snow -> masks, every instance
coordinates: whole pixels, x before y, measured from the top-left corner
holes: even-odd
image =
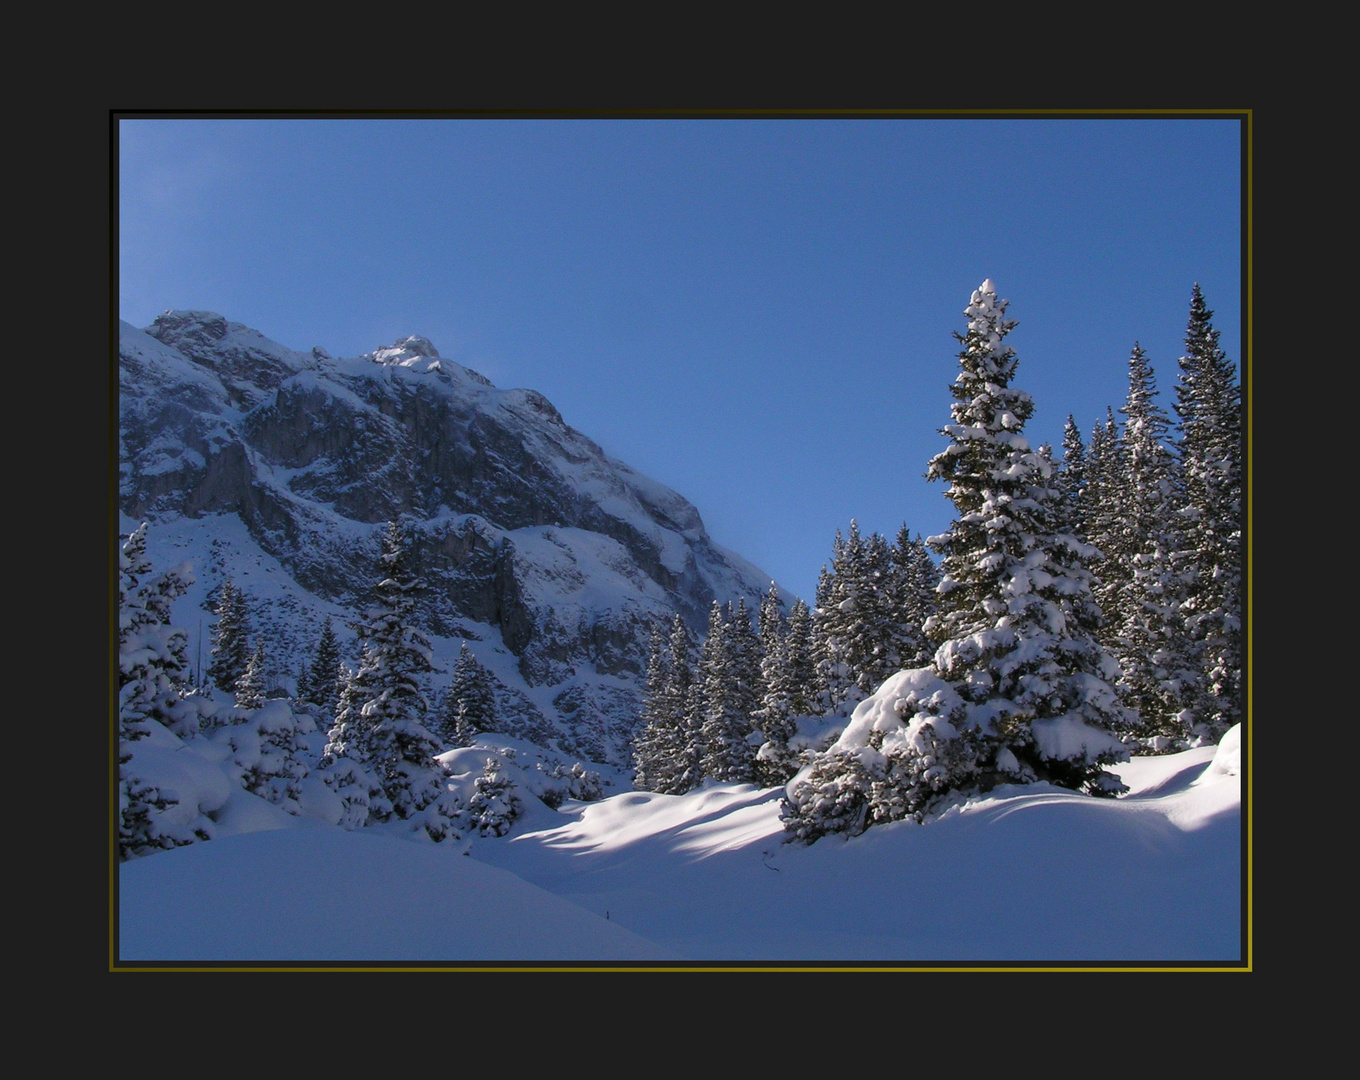
[[[1233,728],[1219,745],[1115,766],[1130,791],[1119,799],[1098,799],[1044,784],[1003,787],[955,806],[924,826],[907,821],[874,827],[849,841],[833,835],[807,847],[785,843],[779,816],[781,790],[712,782],[682,797],[630,791],[593,803],[566,802],[556,813],[539,804],[506,836],[433,845],[371,827],[354,832],[283,812],[238,788],[218,815],[216,839],[130,861],[119,866],[117,955],[121,964],[211,962],[455,964],[479,961],[648,964],[672,960],[724,964],[801,961],[826,965],[1073,962],[1132,966],[1160,962],[1232,966],[1243,959],[1241,731]]]

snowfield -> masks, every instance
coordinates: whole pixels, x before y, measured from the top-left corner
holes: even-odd
[[[926,826],[899,821],[848,840],[833,835],[807,847],[785,843],[778,812],[782,790],[713,782],[684,796],[631,792],[550,811],[538,801],[508,836],[434,845],[369,828],[353,832],[286,814],[241,790],[233,792],[214,840],[125,862],[119,867],[116,965],[205,963],[450,965],[503,962],[538,965],[948,965],[953,963],[1241,966],[1244,956],[1240,728],[1233,728],[1218,746],[1135,760],[1114,768],[1131,790],[1119,799],[1096,799],[1044,784],[1002,788],[949,810]]]

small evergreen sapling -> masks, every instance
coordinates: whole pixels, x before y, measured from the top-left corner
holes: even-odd
[[[252,710],[260,708],[265,700],[265,679],[264,675],[265,659],[264,646],[262,641],[257,643],[245,670],[234,685],[235,705],[241,709]]]
[[[481,835],[498,837],[506,835],[524,810],[524,804],[503,762],[495,757],[488,757],[485,762],[482,775],[476,779],[474,793],[469,802],[467,810],[470,820]]]

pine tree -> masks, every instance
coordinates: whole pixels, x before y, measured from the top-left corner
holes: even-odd
[[[310,703],[319,707],[323,716],[333,717],[338,704],[341,685],[341,663],[338,643],[330,618],[326,617],[317,643],[305,688],[300,682],[299,693]]]
[[[264,676],[265,660],[264,646],[262,640],[256,646],[244,671],[233,686],[235,706],[242,709],[251,710],[259,709],[265,700],[265,680]]]
[[[1198,283],[1194,285],[1175,404],[1181,431],[1179,450],[1184,482],[1188,538],[1196,556],[1186,607],[1188,632],[1200,652],[1201,675],[1194,709],[1199,737],[1213,742],[1241,718],[1241,632],[1243,463],[1241,394],[1234,367],[1218,344],[1219,336]]]
[[[801,702],[800,689],[796,684],[795,653],[796,644],[790,631],[781,635],[771,629],[762,666],[763,697],[752,722],[763,741],[757,752],[754,768],[756,782],[766,787],[782,785],[796,772],[796,755],[789,744],[796,731],[796,709]],[[807,606],[800,601],[794,605],[802,604],[802,627],[804,648],[806,631],[811,622],[806,618]]]
[[[376,779],[391,811],[381,801],[370,805],[369,816],[382,820],[390,815],[423,824],[430,837],[440,840],[454,831],[448,820],[451,812],[444,768],[434,759],[440,744],[424,725],[430,711],[422,686],[422,678],[434,669],[430,640],[414,626],[416,596],[423,583],[409,568],[406,538],[394,520],[384,534],[379,579],[374,588],[374,604],[353,627],[365,648],[360,668],[342,694],[341,712],[327,749],[328,757],[351,756],[351,748]]]
[[[673,617],[669,640],[665,694],[666,714],[675,730],[674,742],[677,748],[671,774],[673,778],[667,789],[669,793],[680,794],[698,787],[703,778],[704,728],[706,717],[706,706],[703,681],[699,678],[693,658],[689,632],[682,617],[678,614]]]
[[[749,735],[752,719],[759,708],[763,694],[761,667],[763,652],[761,641],[753,625],[744,598],[738,598],[734,605],[729,603],[729,613],[726,623],[726,644],[731,682],[729,689],[732,709],[746,719],[745,727]]]
[[[895,571],[898,620],[903,635],[898,646],[901,668],[915,668],[927,666],[935,650],[924,631],[925,623],[935,612],[940,573],[920,535],[913,537],[903,523],[892,551],[892,559]]]
[[[811,716],[817,714],[818,688],[812,610],[800,597],[791,607],[784,643],[785,662],[790,672],[790,710],[794,716]]]
[[[642,708],[634,744],[635,790],[681,795],[696,782],[697,756],[692,745],[686,707],[686,700],[689,677],[687,661],[687,637],[680,616],[675,616],[675,630],[669,637],[660,624],[653,625]],[[678,645],[673,634],[679,633]]]
[[[890,548],[884,536],[874,531],[864,543],[861,576],[857,589],[855,618],[851,622],[849,655],[856,686],[862,696],[868,696],[890,675],[902,668],[902,652],[910,647],[907,639],[909,631],[902,623],[903,614],[898,589],[899,582],[892,563]]]
[[[1106,630],[1101,635],[1102,644],[1113,645],[1113,628],[1121,622],[1123,592],[1132,575],[1130,541],[1126,534],[1123,507],[1125,468],[1122,458],[1123,446],[1112,408],[1108,408],[1104,425],[1097,425],[1093,430],[1085,461],[1086,483],[1084,488],[1081,514],[1085,524],[1084,540],[1100,552],[1094,559],[1094,596],[1103,614]]]
[[[668,633],[659,625],[653,627],[644,694],[643,707],[634,739],[635,789],[666,794],[682,794],[698,786],[703,776],[703,726],[706,716],[705,700],[691,664],[689,634],[682,617],[676,613]]]
[[[446,692],[439,722],[439,733],[448,745],[458,747],[470,746],[478,733],[496,730],[496,712],[494,688],[491,673],[477,660],[465,641],[460,644],[459,655],[454,665],[451,683]]]
[[[818,682],[825,689],[823,703],[826,712],[847,713],[865,694],[858,681],[864,658],[861,651],[863,640],[860,630],[865,604],[865,547],[856,521],[852,519],[848,534],[844,536],[837,530],[834,538],[830,572],[824,567],[819,583],[814,623],[819,667]]]
[[[468,803],[468,816],[481,835],[498,837],[507,835],[515,820],[523,814],[524,805],[503,763],[494,757],[488,757],[484,763],[483,774],[474,782],[474,793]]]
[[[262,700],[242,722],[226,726],[216,737],[231,749],[241,784],[245,789],[293,814],[301,813],[299,802],[303,781],[309,773],[307,747],[302,737],[316,729],[311,717],[304,713],[294,713],[285,700],[278,699]]]
[[[376,692],[375,674],[379,665],[370,656],[366,646],[359,666],[354,670],[343,669],[334,723],[327,735],[327,741],[319,767],[323,781],[339,796],[343,809],[339,824],[350,830],[366,826],[370,819],[385,820],[391,815],[392,808],[376,773],[369,765],[373,751],[372,722],[368,707]]]
[[[154,576],[146,551],[147,524],[143,523],[127,537],[119,552],[118,753],[118,839],[120,860],[211,838],[211,822],[198,818],[184,825],[184,816],[169,813],[179,801],[138,774],[134,745],[151,735],[156,724],[185,738],[198,732],[200,720],[188,679],[187,636],[171,623],[171,603],[186,592],[194,579],[187,563]]]
[[[758,616],[758,632],[762,660],[773,649],[784,633],[785,620],[776,582],[772,581],[760,606]]]
[[[1114,628],[1113,651],[1121,666],[1120,689],[1127,704],[1141,715],[1143,723],[1137,731],[1145,746],[1167,749],[1183,747],[1188,734],[1184,710],[1192,704],[1191,694],[1196,683],[1195,658],[1186,639],[1183,610],[1189,579],[1186,545],[1180,512],[1182,501],[1177,463],[1167,440],[1169,419],[1158,403],[1153,371],[1143,351],[1136,342],[1129,360],[1129,391],[1121,413],[1125,416],[1122,459],[1126,470],[1120,500],[1124,527],[1131,540],[1130,576],[1119,605],[1123,613]]]
[[[228,578],[221,586],[216,610],[217,620],[212,634],[211,660],[207,673],[217,688],[231,693],[248,666],[252,650],[249,642],[250,628],[246,597]]]
[[[311,677],[310,670],[306,661],[302,658],[299,662],[295,678],[295,685],[297,689],[292,699],[294,706],[300,708],[309,703],[309,688],[311,684]]]
[[[1090,597],[1089,547],[1054,529],[1051,458],[1031,449],[1021,433],[1034,408],[1031,396],[1011,386],[1018,360],[1004,339],[1014,326],[989,279],[970,298],[967,334],[955,334],[961,345],[951,420],[942,432],[951,443],[929,463],[927,477],[945,482],[957,515],[948,532],[930,540],[943,559],[938,611],[926,628],[940,642],[931,669],[901,672],[884,689],[898,696],[893,709],[868,726],[849,725],[839,742],[816,761],[807,779],[795,781],[784,808],[785,827],[796,837],[815,838],[830,820],[846,831],[907,816],[923,819],[948,793],[1043,780],[1095,794],[1115,794],[1123,787],[1103,766],[1128,757],[1111,728],[1127,719],[1112,685],[1118,666],[1084,628],[1099,613]]]
[[[1073,415],[1069,414],[1066,421],[1062,443],[1063,457],[1051,483],[1057,493],[1054,510],[1055,522],[1060,530],[1083,539],[1087,539],[1086,514],[1088,502],[1087,488],[1088,476],[1085,445]]]
[[[127,537],[120,553],[119,644],[119,715],[123,737],[137,742],[151,731],[147,721],[154,721],[182,737],[198,733],[197,710],[183,700],[191,689],[187,656],[187,637],[183,630],[171,624],[171,605],[195,581],[187,562],[155,576],[146,553],[147,524],[143,523]]]
[[[742,688],[731,643],[734,636],[733,626],[726,621],[721,604],[715,600],[711,607],[708,634],[701,649],[697,680],[702,688],[703,712],[701,766],[703,776],[724,782],[749,782],[753,776],[754,747],[749,743],[751,711]]]
[[[975,759],[967,771],[982,782],[1042,779],[1100,794],[1120,790],[1119,782],[1102,767],[1125,756],[1108,732],[1125,718],[1111,686],[1118,666],[1089,633],[1100,617],[1091,597],[1090,552],[1076,539],[1054,531],[1051,459],[1031,451],[1021,432],[1034,407],[1030,395],[1010,386],[1018,362],[1013,348],[1002,343],[1016,323],[1005,316],[1007,306],[988,281],[974,294],[966,313],[971,321],[959,355],[962,370],[954,386],[953,423],[943,429],[952,444],[930,462],[927,477],[945,481],[958,514],[949,531],[932,544],[944,557],[940,604],[935,631],[945,642],[936,655],[937,670],[971,707],[964,709],[962,733],[974,744]]]

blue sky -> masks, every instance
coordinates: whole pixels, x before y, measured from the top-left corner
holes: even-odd
[[[119,316],[141,327],[169,308],[212,309],[289,347],[356,356],[415,332],[501,386],[540,390],[576,429],[696,503],[712,535],[809,601],[836,529],[942,531],[952,518],[942,487],[921,478],[928,459],[943,447],[964,305],[983,278],[992,278],[1016,320],[1017,384],[1036,398],[1029,438],[1058,444],[1069,412],[1086,433],[1126,396],[1128,354],[1137,340],[1152,361],[1163,406],[1170,412],[1192,285],[1199,281],[1229,357],[1242,360],[1242,139],[1237,118],[697,119],[120,119],[118,146]]]

